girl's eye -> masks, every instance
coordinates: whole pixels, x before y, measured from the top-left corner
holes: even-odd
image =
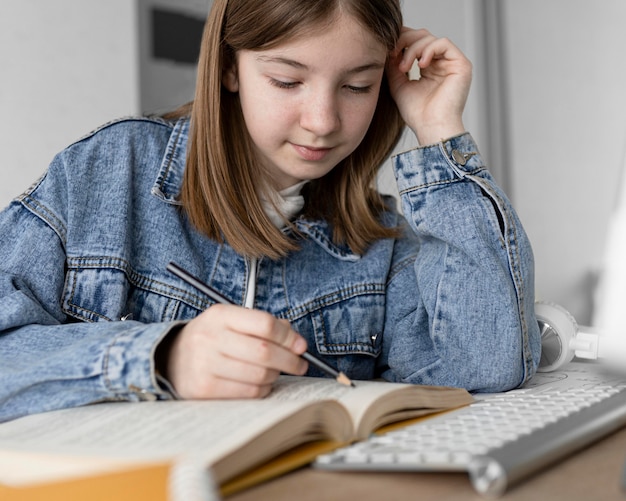
[[[351,92],[357,94],[364,94],[370,92],[372,88],[372,86],[370,85],[362,87],[356,86],[347,85],[346,88]]]
[[[299,82],[287,82],[279,80],[274,79],[270,79],[270,83],[274,86],[283,89],[291,89],[296,87],[298,83]]]
[[[301,82],[295,81],[284,81],[271,78],[269,80],[270,84],[281,89],[292,89],[296,87]],[[345,88],[350,92],[356,94],[364,94],[369,93],[372,89],[371,85],[364,86],[360,86],[346,85]]]

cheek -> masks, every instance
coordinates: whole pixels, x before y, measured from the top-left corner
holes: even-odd
[[[293,119],[292,115],[289,111],[290,108],[284,100],[278,101],[272,97],[262,93],[248,92],[240,91],[240,99],[242,111],[246,125],[250,133],[253,138],[269,138],[281,132]]]
[[[244,109],[244,119],[249,133],[253,141],[259,146],[275,146],[283,141],[286,135],[289,121],[289,117],[282,107],[274,106],[265,106],[261,103],[257,102],[255,106]]]
[[[350,112],[346,114],[345,124],[349,126],[352,131],[354,131],[354,135],[360,137],[359,141],[364,137],[368,130],[375,112],[377,101],[375,101],[363,105],[351,110]]]
[[[242,112],[245,124],[252,141],[258,145],[259,142],[263,142],[264,133],[263,118],[263,113],[261,108],[257,106],[258,102],[251,106],[245,104],[245,100],[242,99]]]

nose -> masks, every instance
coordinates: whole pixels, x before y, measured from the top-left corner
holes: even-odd
[[[328,136],[339,129],[341,123],[338,103],[332,92],[319,92],[315,94],[309,94],[305,99],[301,109],[300,124],[304,129],[309,131],[320,137]]]

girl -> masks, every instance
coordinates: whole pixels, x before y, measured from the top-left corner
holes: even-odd
[[[539,357],[539,331],[533,311],[533,265],[530,244],[509,202],[492,180],[470,135],[463,129],[462,114],[471,79],[471,64],[449,40],[436,38],[427,31],[403,28],[399,0],[215,0],[204,31],[194,103],[165,117],[120,120],[101,127],[58,154],[43,177],[0,215],[0,420],[7,420],[29,413],[112,400],[263,397],[280,373],[323,375],[298,356],[308,349],[352,379],[376,378],[413,383],[457,386],[477,391],[500,391],[518,386],[534,373]],[[405,124],[416,134],[421,147],[393,158],[404,218],[373,187],[377,171],[396,144]],[[236,305],[214,304],[165,270],[172,260],[210,284]],[[417,59],[422,76],[410,81],[407,73]]]

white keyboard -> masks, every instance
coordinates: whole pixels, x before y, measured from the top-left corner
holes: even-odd
[[[617,429],[626,424],[626,380],[600,374],[593,365],[571,364],[568,369],[544,375],[539,373],[526,388],[505,393],[477,396],[477,402],[467,407],[431,418],[382,435],[374,435],[369,439],[318,457],[314,464],[317,468],[334,470],[419,471],[467,471],[475,490],[484,495],[499,496],[510,486],[541,468]]]

